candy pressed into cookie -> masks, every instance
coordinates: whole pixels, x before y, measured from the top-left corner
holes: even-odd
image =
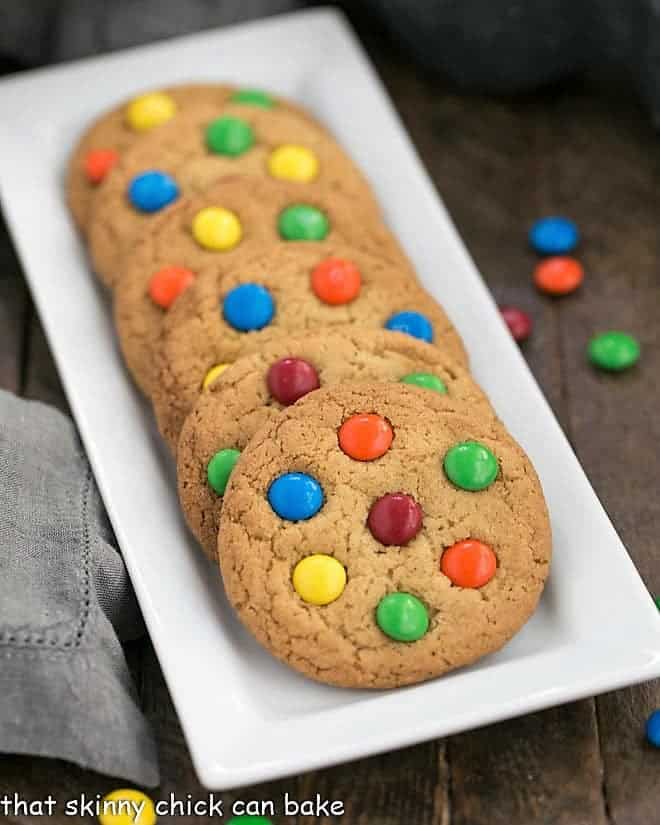
[[[388,329],[408,334],[439,347],[447,359],[466,366],[467,358],[461,339],[441,307],[417,283],[404,281],[393,283],[370,277],[371,269],[364,267],[359,292],[346,296],[338,303],[327,302],[324,278],[315,279],[318,268],[327,264],[316,251],[279,244],[250,259],[242,260],[221,276],[200,277],[181,297],[165,319],[157,355],[158,375],[152,398],[160,430],[171,447],[175,447],[185,417],[195,403],[209,370],[221,364],[229,363],[283,334],[315,333],[331,327],[364,330]]]
[[[68,205],[80,230],[86,232],[91,201],[96,189],[125,152],[139,140],[188,110],[201,104],[212,104],[218,106],[231,102],[258,107],[271,111],[278,110],[295,112],[304,117],[310,117],[303,109],[270,93],[253,89],[243,89],[221,84],[188,84],[144,92],[103,114],[85,131],[72,154],[67,172],[66,189]]]
[[[364,209],[378,217],[379,211],[368,184],[363,175],[325,129],[294,113],[229,103],[222,106],[203,105],[189,109],[175,120],[142,139],[126,152],[95,193],[92,204],[89,231],[90,252],[95,269],[104,281],[113,281],[123,255],[156,214],[182,197],[203,192],[218,179],[233,174],[252,174],[297,185],[301,194],[310,182],[326,187],[328,192],[341,194],[364,203]]]
[[[332,387],[313,392],[282,412],[253,437],[233,469],[225,494],[219,534],[219,561],[228,597],[244,624],[264,647],[295,669],[319,681],[346,687],[390,688],[426,680],[472,662],[504,645],[523,625],[535,609],[547,576],[551,552],[550,525],[541,486],[529,459],[496,418],[444,408],[442,395],[394,383]]]
[[[299,338],[280,338],[210,375],[208,384],[185,421],[177,447],[177,475],[180,501],[187,523],[207,554],[215,558],[224,491],[233,465],[254,434],[278,415],[280,411],[316,389],[342,383],[367,383],[375,381],[401,382],[442,396],[442,407],[466,411],[484,417],[495,415],[486,397],[465,369],[437,348],[404,334],[382,330],[366,331],[353,327],[342,332],[322,332]]]
[[[261,251],[267,257],[272,246],[284,242],[290,249],[303,248],[308,261],[313,257],[315,262],[308,275],[310,279],[314,276],[327,301],[335,303],[350,300],[358,294],[364,278],[368,283],[378,280],[388,283],[416,280],[411,267],[400,260],[388,260],[337,241],[284,241],[279,239],[271,223],[263,220],[263,212],[254,208],[255,201],[246,201],[246,190],[232,182],[225,185],[222,203],[240,217],[242,240],[233,247],[204,257],[204,266],[197,266],[199,254],[187,244],[164,245],[161,249],[164,259],[155,264],[146,255],[151,241],[143,240],[132,251],[125,275],[118,283],[113,293],[115,322],[125,360],[137,384],[148,397],[154,394],[156,351],[164,321],[178,297],[199,277],[211,269],[219,276],[244,259]]]

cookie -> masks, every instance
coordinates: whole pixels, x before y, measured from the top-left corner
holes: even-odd
[[[385,283],[381,278],[369,280],[370,270],[364,270],[359,294],[343,303],[327,303],[313,277],[320,262],[316,252],[281,244],[248,260],[242,260],[221,276],[201,277],[182,295],[165,319],[157,355],[158,377],[152,397],[160,431],[173,449],[185,418],[195,402],[209,370],[219,364],[229,363],[283,334],[292,335],[309,334],[331,328],[387,329],[404,332],[438,346],[448,359],[465,366],[467,359],[461,340],[442,308],[419,286],[412,282]]]
[[[87,227],[90,205],[94,192],[120,158],[136,141],[189,109],[200,104],[212,104],[220,106],[233,101],[270,110],[293,111],[304,117],[311,118],[302,108],[266,92],[250,89],[242,89],[220,84],[187,84],[143,93],[102,114],[83,134],[70,158],[66,180],[67,202],[79,229],[84,233]]]
[[[124,357],[137,384],[148,397],[153,394],[155,350],[164,320],[176,300],[201,272],[208,270],[210,260],[218,275],[222,273],[251,251],[268,254],[264,248],[278,243],[272,224],[264,221],[256,199],[250,199],[250,188],[243,189],[241,184],[227,184],[224,188],[224,197],[221,203],[240,216],[243,234],[243,240],[230,250],[203,255],[204,266],[200,269],[197,264],[202,260],[196,247],[189,244],[164,243],[168,234],[166,228],[161,231],[160,222],[170,223],[170,216],[158,218],[154,229],[159,239],[156,260],[152,258],[155,248],[151,237],[143,239],[131,252],[125,275],[120,280],[113,293],[115,320]],[[325,281],[325,290],[334,290],[334,295],[325,295],[328,300],[342,300],[350,295],[350,291],[360,287],[361,278],[365,276],[368,282],[379,279],[389,283],[398,280],[415,280],[415,275],[410,265],[400,260],[393,262],[333,241],[313,242],[288,241],[291,247],[304,247],[310,256],[314,253],[317,267],[326,259],[325,271],[321,266],[317,278]],[[342,265],[327,262],[341,260]]]
[[[444,406],[451,409],[458,403],[459,409],[469,408],[474,415],[493,416],[494,412],[485,396],[466,370],[435,347],[401,333],[385,331],[361,331],[353,327],[345,332],[322,332],[302,338],[279,339],[240,359],[219,374],[201,394],[183,426],[177,449],[177,475],[180,500],[188,525],[208,555],[215,558],[224,490],[231,467],[254,434],[288,406],[315,389],[342,383],[385,381],[402,382],[441,394]]]
[[[226,491],[219,535],[219,561],[227,594],[243,623],[266,649],[295,669],[316,680],[344,687],[391,688],[423,681],[468,664],[502,647],[523,625],[535,609],[548,573],[551,550],[550,524],[541,486],[529,459],[496,418],[444,408],[441,395],[398,384],[329,387],[312,393],[285,410],[256,434],[235,465]]]
[[[379,212],[368,184],[362,174],[324,128],[291,112],[267,110],[245,105],[196,106],[136,143],[122,158],[94,194],[89,225],[89,245],[94,268],[104,281],[112,280],[125,252],[158,212],[182,197],[203,192],[219,178],[232,174],[251,174],[292,183],[300,187],[299,194],[310,183],[322,184],[330,194],[337,192],[362,202],[378,217]]]

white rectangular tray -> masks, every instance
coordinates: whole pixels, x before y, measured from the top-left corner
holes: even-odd
[[[219,31],[213,31],[64,66],[22,74],[0,81],[0,192],[5,213],[177,709],[201,781],[211,789],[223,789],[298,772],[448,734],[660,675],[660,617],[495,307],[363,51],[338,12],[315,10]],[[207,79],[269,88],[302,102],[331,127],[372,180],[391,224],[417,266],[424,285],[443,303],[467,343],[476,375],[509,428],[531,456],[542,479],[552,519],[555,555],[549,584],[535,617],[505,649],[472,667],[423,685],[392,692],[368,693],[327,688],[300,677],[262,651],[239,626],[225,600],[217,574],[202,558],[183,526],[176,497],[172,465],[158,439],[150,414],[125,373],[117,349],[107,300],[95,282],[63,201],[63,169],[80,130],[98,113],[142,88]]]

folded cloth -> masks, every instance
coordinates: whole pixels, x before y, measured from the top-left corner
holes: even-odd
[[[157,753],[153,735],[141,711],[119,640],[138,637],[143,631],[139,611],[99,495],[73,423],[61,413],[41,403],[24,401],[0,390],[0,696],[0,752],[61,758],[93,770],[149,787],[159,784]]]

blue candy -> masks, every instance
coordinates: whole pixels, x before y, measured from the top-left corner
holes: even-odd
[[[243,332],[259,330],[268,325],[271,321],[275,312],[275,303],[269,291],[264,287],[258,284],[249,283],[237,286],[228,292],[223,303],[223,315],[226,321],[235,329]]]
[[[542,255],[561,255],[570,253],[577,245],[579,241],[579,232],[576,225],[569,219],[556,216],[550,216],[536,221],[529,232],[529,242],[536,252]]]
[[[179,195],[179,189],[174,179],[166,173],[155,170],[150,170],[135,176],[131,181],[128,188],[128,197],[132,205],[137,209],[146,213],[152,213],[157,212],[177,199]]]
[[[404,333],[416,338],[431,343],[433,340],[433,328],[431,323],[425,315],[415,311],[404,311],[393,314],[385,324],[385,328],[389,330]]]
[[[649,717],[646,724],[646,737],[650,744],[657,748],[660,748],[660,710],[655,710]]]
[[[277,515],[286,520],[295,521],[307,520],[315,515],[323,505],[323,491],[318,481],[311,476],[304,473],[292,472],[278,477],[271,485],[268,492],[268,499],[271,506]]]

